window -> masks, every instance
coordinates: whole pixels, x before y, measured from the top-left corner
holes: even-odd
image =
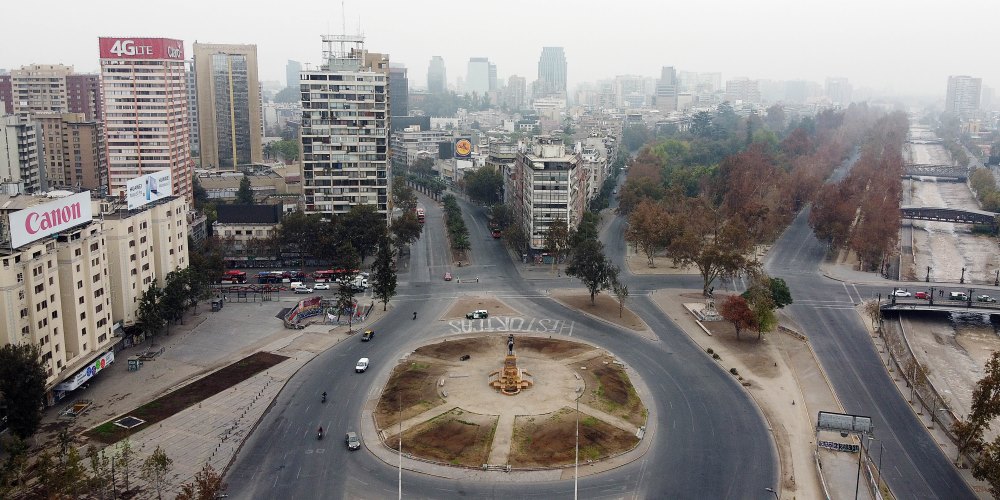
[[[58,311],[56,310],[54,311],[53,311],[51,316],[53,319],[57,319],[58,317]]]
[[[17,282],[19,283],[23,282],[23,273],[17,273],[16,279],[17,277]]]
[[[19,290],[18,293],[18,299],[23,300],[25,296],[24,290]]]
[[[78,303],[81,305],[83,305],[85,301],[85,298],[81,296],[80,298],[79,296]]]
[[[80,312],[80,320],[85,320],[86,318],[86,312],[82,312],[81,314]]]
[[[81,289],[83,287],[83,283],[82,280],[77,282],[77,289]]]
[[[40,285],[36,285],[34,289],[35,293],[39,293],[44,290],[44,285],[42,284],[38,284]]]

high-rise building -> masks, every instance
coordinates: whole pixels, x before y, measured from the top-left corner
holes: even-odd
[[[88,120],[83,113],[35,113],[32,120],[41,128],[46,180],[49,187],[80,189],[90,190],[99,194],[106,194],[107,182],[107,163],[103,123],[93,120]]]
[[[299,84],[299,75],[302,70],[302,65],[300,62],[292,60],[287,60],[286,67],[286,87],[298,88]]]
[[[224,170],[236,170],[238,166],[263,162],[262,150],[261,99],[257,67],[257,45],[219,44],[204,44],[195,42],[193,46],[198,102],[199,153],[202,167]]]
[[[73,73],[66,76],[66,88],[69,113],[82,113],[85,120],[91,120],[101,122],[103,118],[103,106],[100,89],[100,77],[96,74],[81,74]]]
[[[521,224],[529,238],[531,249],[544,250],[547,235],[553,224],[559,221],[572,229],[577,227],[581,220],[586,206],[588,174],[583,167],[580,155],[567,152],[563,140],[547,136],[537,136],[529,150],[517,154],[512,174],[505,182],[505,201],[513,207],[515,220]]]
[[[0,73],[0,113],[7,114],[13,114],[13,101],[11,75],[8,73]]]
[[[543,47],[541,55],[538,63],[538,76],[539,84],[536,90],[542,95],[535,95],[538,97],[554,94],[565,97],[567,90],[567,62],[563,47]]]
[[[949,76],[946,96],[945,111],[954,115],[960,118],[967,118],[972,117],[978,113],[980,109],[982,88],[982,82],[981,78],[976,78],[964,75]]]
[[[474,57],[469,59],[467,75],[464,87],[464,92],[468,94],[476,93],[481,96],[486,94],[491,88],[491,65],[487,57]]]
[[[516,111],[520,110],[525,106],[526,100],[526,78],[515,75],[508,77],[508,83],[503,93],[504,97],[504,104],[512,111]]]
[[[661,78],[657,81],[655,89],[655,104],[656,108],[664,112],[668,112],[677,110],[677,104],[678,86],[677,73],[674,67],[670,66],[661,68]]]
[[[733,102],[737,101],[741,101],[745,103],[754,103],[759,104],[761,101],[761,94],[758,80],[753,80],[743,77],[726,81],[726,99]]]
[[[185,61],[187,70],[185,83],[186,83],[188,112],[189,122],[189,137],[192,157],[196,157],[200,156],[200,138],[197,92],[197,88],[196,69],[194,59]],[[200,158],[198,163],[200,166]]]
[[[193,171],[190,145],[185,63],[183,41],[161,38],[134,38],[102,37],[99,41],[105,128],[109,170],[109,193],[115,196],[125,190],[126,182],[143,174],[163,170],[170,170],[174,195],[185,196],[191,203]]]
[[[825,84],[825,95],[831,102],[845,107],[852,102],[852,95],[853,89],[848,79],[843,77],[827,77]]]
[[[389,69],[389,83],[390,87],[389,91],[391,116],[407,116],[409,113],[409,92],[408,85],[407,70],[404,65],[396,63],[391,63]]]
[[[447,80],[445,64],[441,56],[433,56],[428,67],[427,80],[427,91],[431,94],[444,94],[447,90]]]
[[[41,153],[42,149],[41,140],[41,134],[34,122],[26,122],[19,120],[17,116],[0,113],[0,182],[3,186],[2,192],[9,194],[28,193],[38,193],[47,188]]]
[[[496,64],[490,63],[488,68],[489,82],[489,91],[494,91],[498,89],[498,76]]]
[[[29,120],[33,113],[64,113],[69,112],[68,96],[66,90],[66,77],[74,71],[72,67],[59,64],[34,64],[11,71],[11,76],[14,114],[23,121]]]
[[[380,213],[387,214],[390,173],[388,154],[390,123],[388,87],[389,59],[387,55],[366,52],[362,36],[322,36],[324,44],[323,60],[318,69],[303,71],[300,82],[302,107],[301,126],[302,176],[306,213],[343,214],[356,205],[374,205]]]

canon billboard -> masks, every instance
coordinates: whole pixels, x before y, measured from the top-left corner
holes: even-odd
[[[92,210],[89,190],[14,212],[9,215],[10,234],[13,248],[18,248],[26,244],[92,220]]]
[[[161,38],[129,38],[101,37],[99,41],[100,47],[100,57],[104,59],[163,59],[184,60],[184,46],[181,40]]]

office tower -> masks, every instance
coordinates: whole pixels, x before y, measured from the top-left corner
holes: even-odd
[[[427,80],[427,91],[431,94],[444,94],[447,90],[447,81],[445,64],[441,56],[433,56],[428,67]]]
[[[409,113],[409,96],[407,70],[404,65],[395,63],[390,63],[389,70],[389,86],[390,110],[391,116],[407,116]]]
[[[0,113],[0,185],[3,185],[3,192],[8,194],[29,193],[39,193],[47,187],[41,161],[41,134],[34,122],[26,122],[19,120],[17,116]]]
[[[666,112],[675,111],[677,107],[678,84],[676,71],[674,67],[662,67],[660,79],[657,81],[655,89],[655,105],[657,109]]]
[[[825,84],[825,95],[831,102],[845,107],[851,103],[852,97],[852,87],[847,78],[841,77],[827,77]]]
[[[103,124],[95,120],[88,120],[84,113],[35,113],[32,118],[41,130],[46,180],[49,187],[91,190],[98,194],[106,194],[107,180],[107,162]]]
[[[200,166],[200,133],[198,120],[197,83],[195,61],[192,59],[185,61],[187,70],[185,82],[186,83],[188,115],[189,121],[189,137],[192,157],[199,157],[196,165]]]
[[[198,119],[201,167],[223,170],[236,170],[238,166],[263,162],[261,127],[260,89],[257,67],[257,50],[255,45],[229,44],[204,44],[195,42],[193,46],[197,87]]]
[[[761,94],[758,80],[753,80],[743,77],[726,81],[726,99],[731,102],[740,101],[747,103],[760,103],[761,99]]]
[[[510,111],[515,111],[521,110],[524,106],[526,101],[526,78],[515,75],[508,77],[508,83],[504,91],[504,102]]]
[[[489,90],[492,91],[497,90],[498,87],[497,82],[497,69],[496,64],[490,63],[488,68],[489,86]]]
[[[363,36],[322,36],[324,45],[323,60],[318,69],[302,71],[300,87],[302,97],[301,138],[303,192],[306,213],[343,214],[356,205],[374,205],[381,214],[388,214],[388,196],[390,171],[387,154],[390,125],[388,94],[388,56],[365,51]]]
[[[302,65],[300,62],[292,60],[287,60],[286,67],[286,75],[287,87],[298,88],[299,84],[299,75],[302,70]]]
[[[468,94],[476,93],[479,95],[485,95],[490,89],[490,84],[491,80],[490,69],[491,65],[487,57],[474,57],[469,59],[467,75],[464,87],[464,92]]]
[[[540,83],[537,90],[543,95],[555,94],[565,97],[567,90],[567,63],[563,47],[543,47],[541,55],[538,64],[538,79]]]
[[[126,182],[147,173],[164,170],[170,170],[174,195],[185,196],[191,203],[193,166],[190,149],[185,63],[183,41],[174,39],[101,37],[99,41],[106,141],[109,169],[108,181],[110,194],[115,195],[125,192]]]
[[[978,112],[980,108],[982,88],[982,79],[963,75],[957,76],[949,76],[948,81],[945,107],[945,111],[954,115],[960,118],[969,118],[975,116]]]

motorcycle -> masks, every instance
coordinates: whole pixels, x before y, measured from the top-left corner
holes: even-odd
[[[319,428],[317,435],[317,439],[320,440],[323,438],[323,429],[321,428]]]
[[[323,394],[322,392],[321,401],[323,403],[325,403],[327,398],[327,394],[325,391]]]
[[[414,312],[413,315],[413,320],[416,320],[417,318],[417,312]]]

